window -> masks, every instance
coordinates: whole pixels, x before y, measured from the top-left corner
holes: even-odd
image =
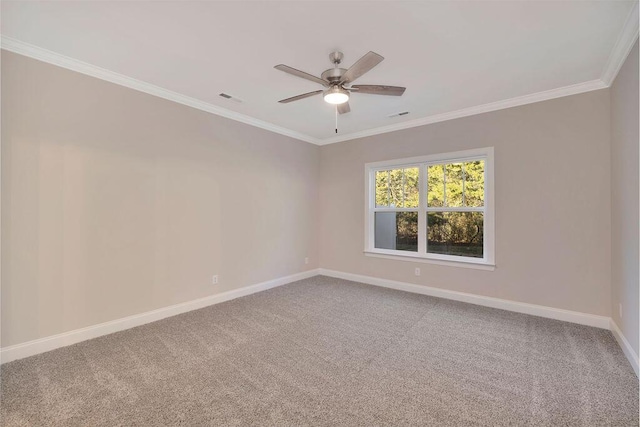
[[[420,261],[472,266],[494,266],[493,179],[493,148],[475,150],[366,164],[367,189],[366,196],[367,210],[366,214],[365,253],[373,256],[414,258]]]

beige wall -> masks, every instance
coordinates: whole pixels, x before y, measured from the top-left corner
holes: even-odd
[[[638,43],[637,41],[612,86],[610,91],[611,99],[611,148],[612,190],[611,194],[612,226],[612,316],[637,354],[639,353],[639,297],[640,278],[639,273],[639,176],[639,93]],[[622,304],[622,317],[619,313],[619,304]]]
[[[73,72],[2,51],[2,347],[151,310],[318,267],[316,234],[319,168],[318,147],[206,113]],[[220,285],[211,286],[211,275],[220,274]],[[306,255],[312,262],[304,266]]]
[[[8,346],[319,267],[607,316],[611,315],[619,294],[609,286],[618,269],[611,270],[611,223],[611,185],[618,179],[609,156],[629,157],[610,148],[610,118],[616,123],[616,107],[610,112],[610,90],[598,91],[322,147],[310,145],[76,73],[2,51],[2,346]],[[485,271],[364,257],[364,163],[481,147],[495,146],[496,208],[496,271]],[[626,64],[611,92],[611,103],[627,97],[614,93],[630,67]],[[220,274],[221,282],[216,288],[209,283],[214,272]],[[423,270],[419,278],[412,273],[417,265]],[[631,303],[624,314],[633,315]]]
[[[324,268],[482,295],[606,316],[610,315],[610,163],[609,90],[592,92],[529,105],[321,147],[320,197],[322,209],[320,236],[320,265]],[[363,254],[364,238],[364,164],[369,162],[454,151],[488,146],[495,147],[496,270],[486,271],[367,257]],[[414,276],[414,267],[421,267],[421,277]]]

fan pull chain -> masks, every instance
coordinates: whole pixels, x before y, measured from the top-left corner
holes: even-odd
[[[335,132],[337,135],[338,131],[338,105],[336,105],[335,110]]]

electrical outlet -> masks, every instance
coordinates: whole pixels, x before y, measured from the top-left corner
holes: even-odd
[[[305,264],[309,264],[309,258],[307,257],[305,257],[304,262]]]
[[[415,268],[415,276],[419,276],[421,275],[421,271],[420,268]]]
[[[212,284],[214,285],[218,284],[219,279],[218,276],[219,275],[213,275],[212,278]]]
[[[619,303],[619,315],[621,319],[622,317],[622,305],[623,304]]]

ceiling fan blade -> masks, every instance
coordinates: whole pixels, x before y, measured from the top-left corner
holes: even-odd
[[[348,89],[354,89],[356,93],[374,94],[378,95],[399,96],[403,95],[406,89],[405,87],[401,87],[382,85],[355,85]]]
[[[370,51],[362,57],[354,64],[348,69],[342,77],[341,84],[347,84],[352,82],[369,71],[377,65],[384,60],[384,57],[374,52]]]
[[[323,90],[318,90],[316,91],[315,91],[303,94],[288,98],[278,101],[280,103],[287,103],[295,101],[319,94],[323,92]]]
[[[338,113],[341,114],[349,113],[351,111],[350,107],[349,102],[344,102],[346,103],[339,104],[337,105]]]
[[[292,75],[312,81],[320,84],[324,86],[328,86],[329,82],[305,72],[296,69],[282,64],[278,64],[274,68]]]

